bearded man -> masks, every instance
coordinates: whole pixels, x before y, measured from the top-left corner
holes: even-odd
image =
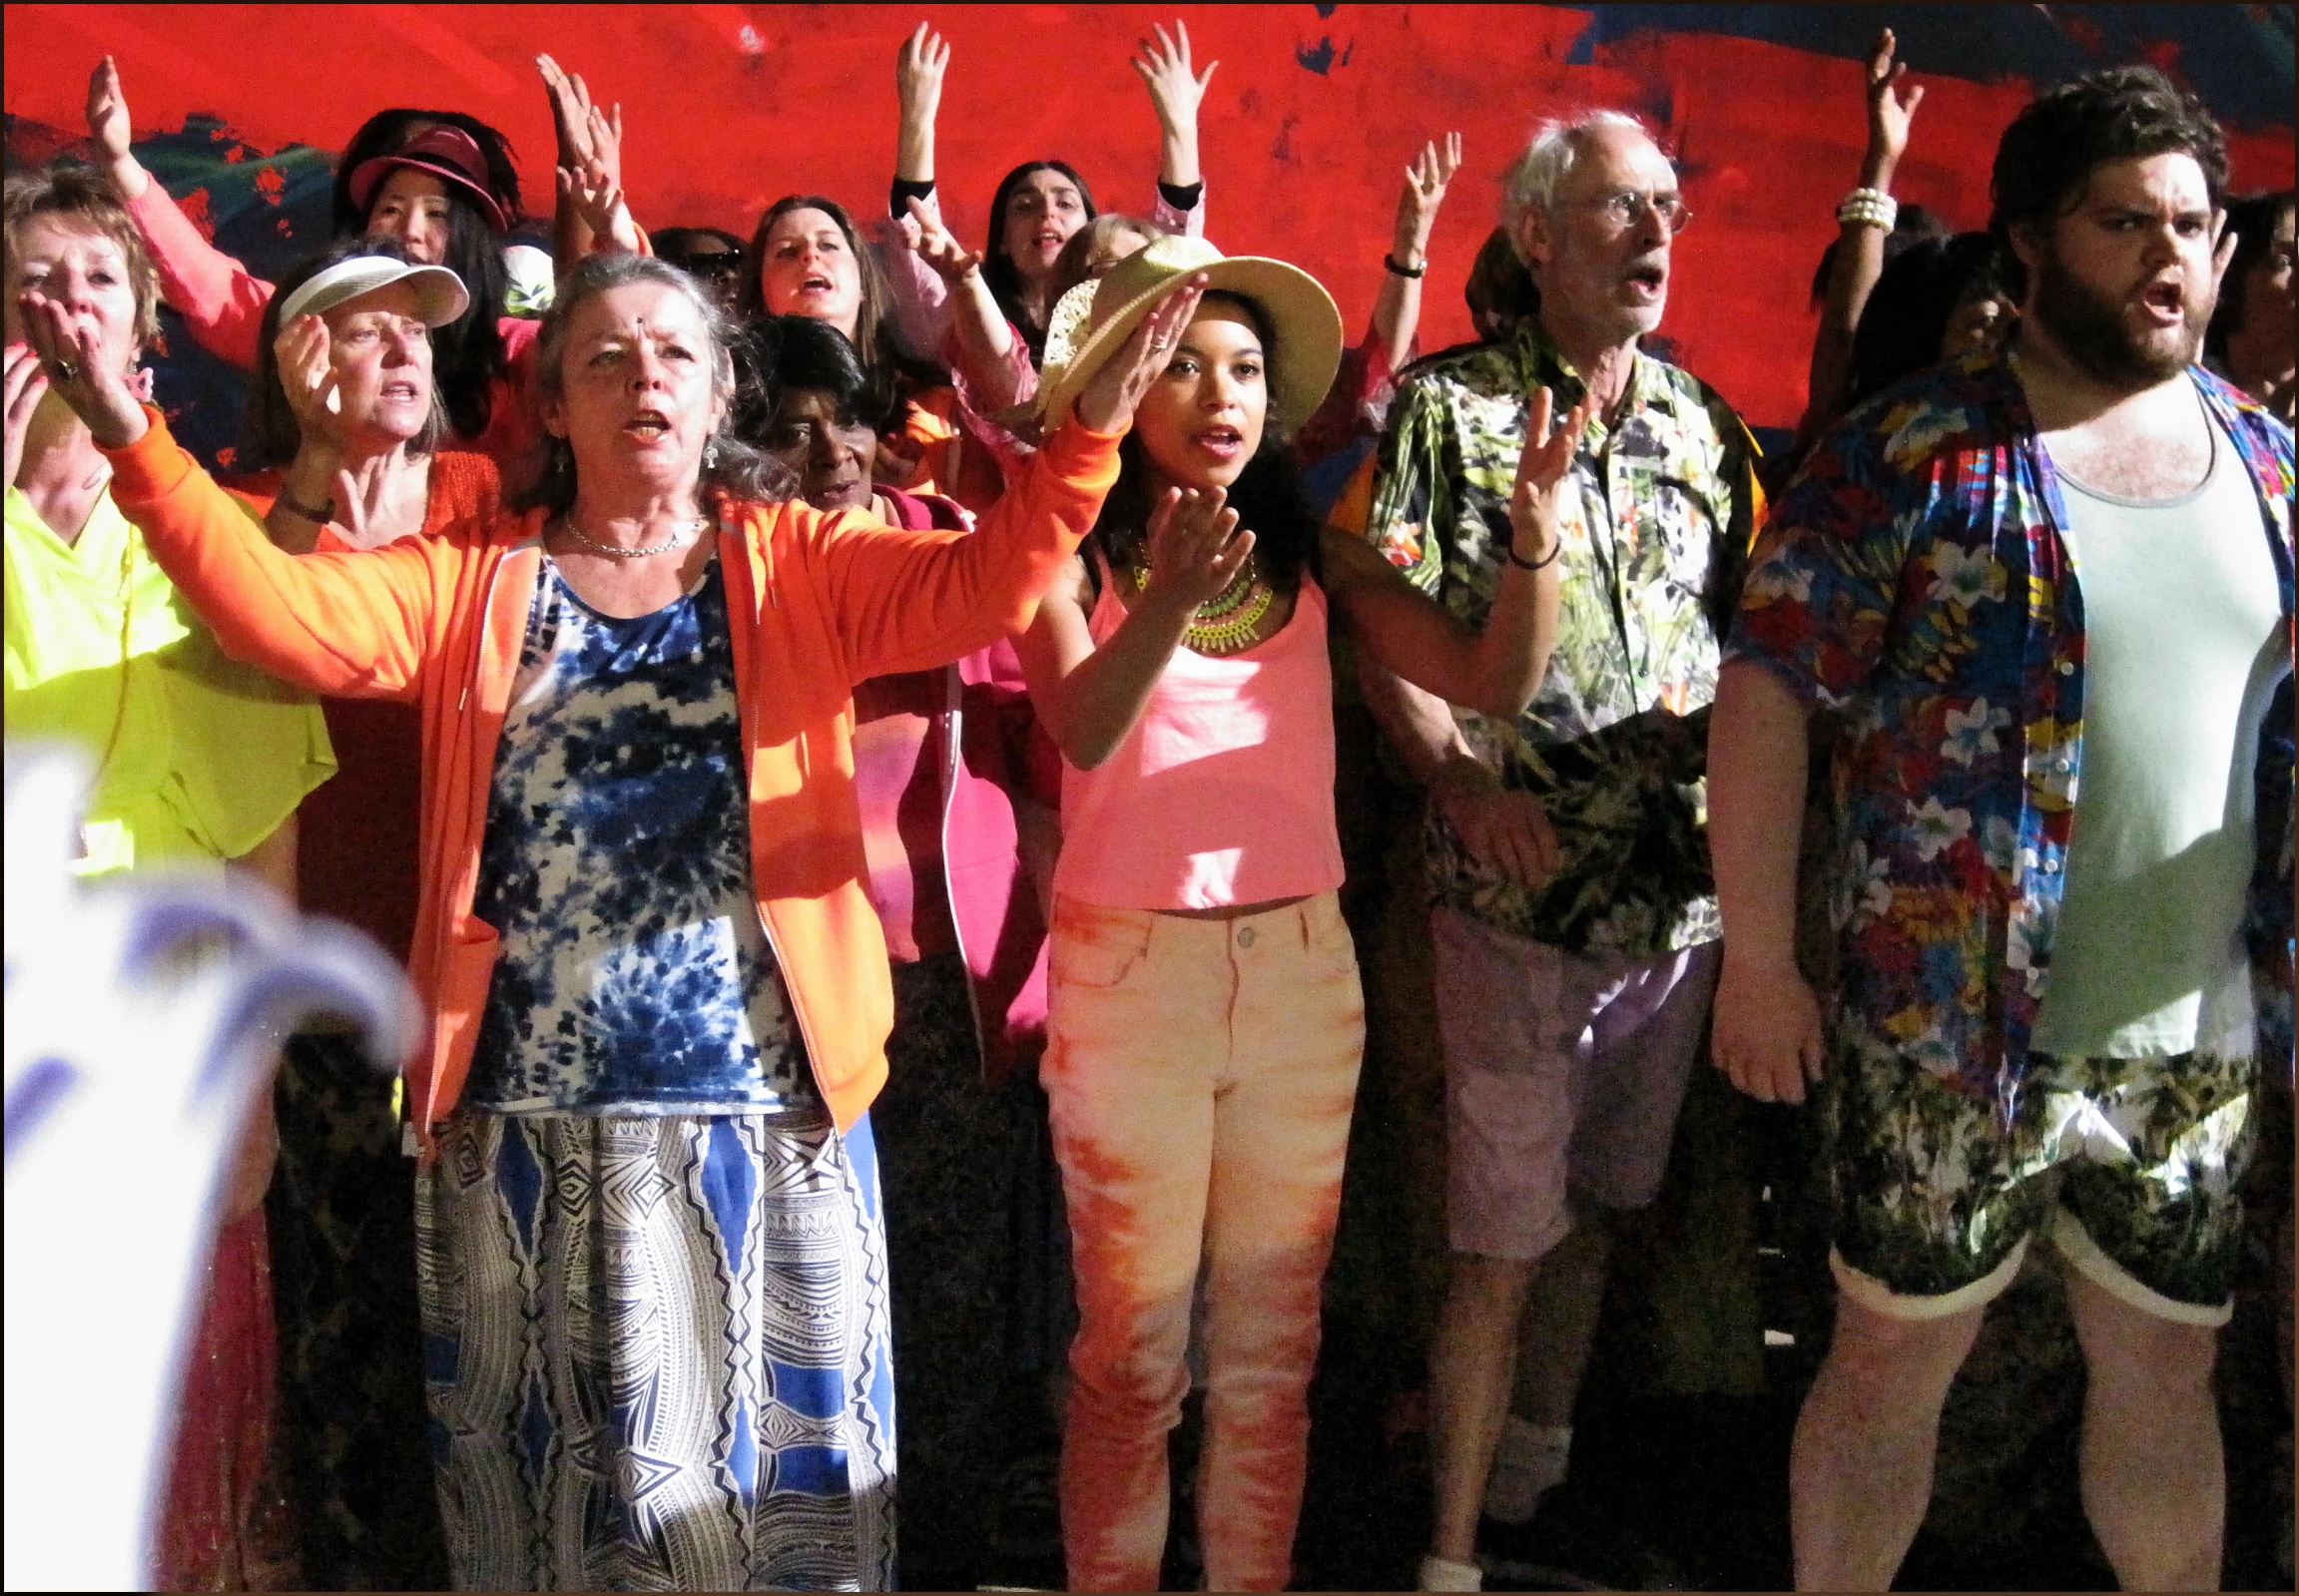
[[[2289,1068],[2292,904],[2292,432],[2195,363],[2223,267],[2225,143],[2202,108],[2150,68],[2095,73],[2038,98],[2006,131],[1994,166],[1994,229],[2024,275],[2021,330],[2012,348],[1916,376],[1850,415],[1787,491],[1758,549],[1719,681],[1709,754],[1710,835],[1725,935],[1712,1052],[1739,1087],[1764,1100],[1818,1099],[1829,1177],[1839,1309],[1834,1343],[1799,1420],[1791,1479],[1797,1582],[1802,1589],[1887,1589],[1926,1511],[1942,1402],[1990,1300],[2009,1285],[2036,1236],[2056,1254],[2087,1368],[2081,1496],[2124,1589],[2215,1589],[2225,1488],[2210,1374],[2240,1228],[2235,1186],[2249,1152],[2261,1055]],[[1823,706],[1843,713],[1836,755],[1839,980],[1823,1015],[1790,950],[1807,714]]]

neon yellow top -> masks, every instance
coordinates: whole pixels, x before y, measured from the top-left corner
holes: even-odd
[[[84,855],[74,868],[91,875],[139,866],[217,861],[246,854],[269,836],[336,767],[321,711],[313,697],[228,659],[147,551],[141,535],[103,492],[76,542],[68,545],[43,522],[21,490],[10,485],[5,506],[5,724],[8,740],[62,742],[82,749],[100,768],[83,825]]]

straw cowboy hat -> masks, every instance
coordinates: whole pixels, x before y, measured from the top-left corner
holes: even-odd
[[[1269,362],[1270,419],[1288,432],[1299,427],[1320,405],[1338,370],[1343,340],[1342,318],[1331,296],[1314,278],[1294,266],[1268,258],[1226,257],[1201,238],[1178,236],[1155,241],[1116,264],[1099,282],[1085,281],[1065,294],[1049,318],[1046,358],[1041,378],[1039,414],[1051,425],[1059,419],[1100,366],[1124,342],[1164,294],[1183,278],[1201,272],[1209,279],[1206,292],[1233,292],[1256,302],[1268,317],[1275,346]]]

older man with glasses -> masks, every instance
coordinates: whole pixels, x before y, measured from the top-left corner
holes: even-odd
[[[1542,126],[1508,176],[1501,221],[1538,289],[1539,310],[1499,340],[1429,361],[1402,386],[1381,455],[1366,535],[1470,625],[1481,625],[1508,553],[1506,512],[1531,395],[1548,386],[1562,406],[1592,392],[1599,403],[1573,467],[1578,489],[1563,522],[1562,629],[1546,678],[1515,722],[1491,722],[1368,671],[1367,695],[1388,736],[1431,793],[1427,832],[1438,1016],[1446,1075],[1449,1286],[1433,1347],[1435,1539],[1420,1572],[1424,1589],[1478,1589],[1473,1540],[1497,1449],[1525,1517],[1534,1491],[1563,1477],[1571,1411],[1603,1290],[1605,1211],[1641,1207],[1655,1197],[1715,980],[1719,926],[1704,830],[1704,735],[1719,662],[1715,617],[1731,599],[1758,507],[1745,427],[1705,384],[1637,347],[1662,319],[1676,237],[1691,220],[1669,162],[1634,118],[1602,111]],[[1551,1253],[1526,1338],[1539,1362],[1509,1418],[1519,1326],[1539,1263]]]

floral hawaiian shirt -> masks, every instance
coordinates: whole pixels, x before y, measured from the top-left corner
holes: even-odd
[[[2081,761],[2085,647],[2080,597],[2060,534],[2066,508],[2009,356],[1981,354],[1910,380],[1855,411],[1815,452],[1777,505],[1748,575],[1727,657],[1765,663],[1806,702],[1843,714],[1836,754],[1838,983],[1834,999],[1838,1043],[1897,1052],[2011,1118],[2047,975]],[[2292,702],[2288,674],[2261,733],[2257,781],[2258,856],[2247,927],[2264,1044],[2290,1033]],[[2254,480],[2288,618],[2292,612],[2293,434],[2236,390],[2198,369],[2190,374]]]
[[[1525,712],[1511,724],[1454,709],[1463,737],[1509,788],[1535,794],[1557,836],[1561,863],[1549,879],[1530,891],[1469,854],[1436,805],[1429,805],[1431,887],[1436,900],[1503,930],[1576,952],[1644,958],[1714,939],[1720,928],[1705,837],[1705,736],[1718,667],[1720,624],[1760,507],[1753,476],[1754,443],[1733,411],[1702,382],[1662,360],[1638,355],[1619,422],[1592,421],[1577,454],[1562,524],[1560,632],[1546,672]],[[1529,322],[1502,341],[1439,354],[1405,373],[1383,442],[1366,533],[1390,560],[1470,626],[1482,627],[1496,592],[1529,396],[1544,384],[1567,406],[1583,392],[1580,378]]]

